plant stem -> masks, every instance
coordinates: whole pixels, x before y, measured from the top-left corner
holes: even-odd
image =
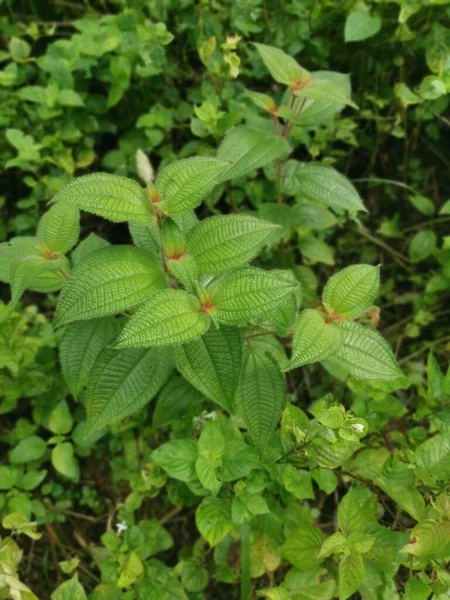
[[[250,570],[251,566],[250,557],[250,537],[249,524],[245,523],[241,528],[241,600],[250,600]]]

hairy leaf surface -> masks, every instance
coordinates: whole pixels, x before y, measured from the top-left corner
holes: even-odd
[[[129,246],[112,246],[89,254],[79,265],[65,284],[60,296],[55,317],[55,324],[60,325],[76,320],[84,320],[113,314],[137,306],[158,290],[162,289],[166,284],[165,278],[160,266],[152,254],[142,249]]]
[[[237,407],[244,420],[250,434],[254,442],[261,449],[269,439],[275,429],[280,418],[285,399],[285,383],[278,364],[272,356],[261,351],[258,347],[246,346],[244,350],[242,366],[235,401]]]
[[[270,162],[290,152],[290,147],[286,139],[271,132],[262,131],[246,126],[239,126],[227,133],[220,145],[217,152],[217,158],[232,164],[227,170],[223,171],[219,177],[220,181],[224,181],[242,176],[265,165]]]
[[[208,288],[212,303],[217,308],[217,317],[220,322],[227,324],[236,324],[248,321],[250,319],[264,314],[283,303],[296,289],[296,285],[289,279],[262,269],[250,267],[244,267],[231,272],[212,282]]]
[[[153,427],[160,427],[165,426],[175,421],[184,419],[190,408],[198,405],[202,395],[182,377],[178,375],[173,375],[167,382],[161,391],[159,395],[153,415]]]
[[[77,178],[62,188],[54,198],[54,202],[64,202],[80,209],[103,217],[113,222],[134,221],[144,223],[150,223],[154,218],[151,213],[151,204],[144,189],[139,184],[132,180],[124,177],[103,173],[95,173]]]
[[[294,332],[291,361],[285,370],[288,370],[314,362],[323,360],[335,353],[339,348],[342,342],[342,334],[339,326],[333,323],[327,323],[324,317],[317,310],[311,309],[305,309],[300,315],[294,327]]]
[[[59,354],[62,372],[72,395],[77,398],[81,390],[87,383],[89,375],[97,358],[105,346],[117,336],[119,328],[119,323],[112,316],[88,321],[79,321],[68,326],[64,334],[59,347]]]
[[[330,356],[329,360],[346,368],[352,376],[359,380],[390,380],[400,377],[401,373],[389,344],[377,331],[369,327],[365,327],[355,322],[348,322],[340,325],[343,335],[342,345],[334,355]]]
[[[210,328],[205,335],[198,339],[176,347],[174,351],[178,370],[189,382],[207,397],[226,409],[231,410],[240,371],[241,363],[242,338],[238,329],[223,326],[218,329]]]
[[[161,346],[181,344],[201,336],[208,330],[211,320],[207,313],[202,311],[201,304],[197,298],[190,293],[180,290],[171,289],[162,291],[154,295],[142,306],[138,309],[125,325],[115,344],[115,348]]]
[[[127,349],[118,351],[111,349],[103,350],[93,367],[89,377],[86,399],[86,405],[88,420],[88,425],[91,431],[101,428],[111,422],[123,419],[144,407],[157,393],[167,380],[173,368],[173,363],[169,349],[152,348],[147,350],[141,349]]]
[[[331,167],[318,163],[301,163],[296,161],[292,161],[290,169],[292,169],[289,177],[286,181],[285,188],[287,193],[291,193],[295,195],[300,194],[312,201],[320,203],[332,208],[337,208],[355,212],[360,210],[366,211],[357,191],[352,184],[347,178]]]
[[[325,308],[330,313],[351,319],[359,316],[371,305],[378,294],[379,288],[379,267],[374,267],[370,265],[360,264],[347,267],[331,277],[328,281],[324,289],[322,297]]]
[[[38,245],[44,251],[50,251],[59,254],[65,254],[77,243],[80,232],[79,218],[80,218],[79,210],[75,207],[68,204],[58,203],[50,208],[41,218],[38,224],[37,233]]]
[[[247,215],[221,215],[206,219],[201,222],[190,231],[187,238],[188,246],[198,265],[201,273],[215,275],[242,265],[253,259],[271,236],[278,226]]]
[[[157,189],[161,196],[163,209],[169,216],[176,215],[189,211],[196,207],[213,188],[218,183],[219,177],[227,168],[228,164],[215,158],[199,157],[195,157],[177,161],[164,168],[158,176],[156,182]]]

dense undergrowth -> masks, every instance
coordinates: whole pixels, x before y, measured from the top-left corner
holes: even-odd
[[[450,204],[449,165],[450,5],[444,0],[375,2],[236,0],[217,2],[14,2],[6,0],[1,4],[0,137],[1,174],[0,275],[3,303],[0,307],[0,598],[52,600],[210,599],[339,600],[444,600],[450,591],[450,376],[448,372],[450,336]],[[122,260],[132,277],[152,279],[150,289],[112,288],[102,296],[91,294],[89,286],[107,276],[112,259]],[[177,319],[170,332],[159,325],[171,306]],[[73,179],[91,173],[103,173],[88,180]]]

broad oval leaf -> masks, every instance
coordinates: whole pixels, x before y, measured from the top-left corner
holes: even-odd
[[[356,592],[364,581],[365,573],[363,556],[359,554],[353,554],[349,555],[344,555],[339,562],[339,600],[346,600]]]
[[[64,285],[59,299],[55,316],[55,322],[57,326],[76,320],[85,320],[117,313],[124,310],[136,307],[155,292],[165,287],[166,280],[160,266],[152,254],[142,249],[129,246],[112,246],[91,253],[82,261]]]
[[[114,421],[121,420],[141,409],[155,396],[171,374],[173,367],[173,362],[169,349],[151,348],[153,349],[127,349],[118,351],[111,349],[103,350],[93,367],[89,377],[86,399],[87,420],[90,431],[97,430]]]
[[[208,330],[211,320],[207,313],[203,311],[200,301],[194,296],[186,291],[172,289],[159,292],[153,296],[135,312],[125,325],[114,346],[116,348],[161,346],[181,344],[201,336]]]
[[[281,549],[282,556],[298,569],[302,571],[309,571],[319,566],[320,562],[318,557],[324,538],[323,534],[317,529],[311,525],[303,525],[288,536],[284,544]]]
[[[259,168],[276,159],[290,152],[290,147],[286,139],[271,132],[262,131],[246,126],[239,126],[227,133],[220,145],[217,152],[217,158],[232,164],[228,169],[221,173],[219,180],[224,181],[245,175],[249,172]]]
[[[290,161],[289,177],[285,180],[285,192],[295,195],[300,194],[312,201],[320,203],[332,208],[338,208],[354,212],[359,210],[367,212],[361,200],[357,191],[349,180],[333,168],[319,163],[303,163],[296,161]]]
[[[76,207],[63,203],[59,203],[51,207],[41,218],[38,224],[37,231],[38,244],[44,254],[48,252],[60,254],[66,254],[77,242],[80,232],[80,227],[79,220],[80,216],[79,211]]]
[[[210,328],[205,335],[198,339],[176,347],[174,351],[178,370],[190,383],[207,397],[226,409],[231,411],[236,388],[238,382],[241,364],[242,338],[239,329],[223,326],[218,329]]]
[[[111,317],[107,317],[88,321],[79,321],[68,326],[60,343],[59,350],[59,355],[62,372],[71,393],[74,397],[78,397],[81,390],[87,383],[90,371],[103,348],[117,336],[119,328],[119,322]]]
[[[285,383],[278,364],[272,356],[267,354],[258,347],[245,346],[240,377],[236,393],[235,404],[242,417],[255,444],[261,449],[272,435],[280,418],[285,399]]]
[[[330,361],[346,368],[352,376],[359,380],[375,380],[384,381],[395,379],[402,375],[393,353],[387,341],[375,330],[369,327],[365,327],[355,322],[347,322],[339,325],[343,335],[342,343],[337,353],[329,357]]]
[[[324,289],[322,297],[323,303],[328,313],[350,319],[356,318],[360,315],[371,305],[378,294],[379,288],[379,267],[362,264],[358,264],[349,266],[331,277],[328,281]]]
[[[330,121],[344,106],[324,99],[313,99],[297,98],[293,108],[293,113],[296,114],[302,106],[301,112],[296,118],[294,122],[302,127],[309,128],[315,128],[322,123]],[[350,75],[329,71],[318,71],[310,74],[315,78],[319,79],[332,81],[335,85],[339,86],[344,94],[349,98],[351,93]]]
[[[201,535],[208,541],[211,546],[215,546],[232,530],[233,526],[231,518],[231,501],[227,499],[220,499],[209,496],[203,499],[196,511],[196,525]]]
[[[300,315],[294,327],[294,331],[291,360],[285,370],[290,370],[311,363],[323,360],[332,355],[340,348],[342,341],[342,334],[339,326],[334,323],[327,323],[324,317],[316,309],[305,309]]]
[[[211,301],[216,310],[216,314],[219,321],[226,324],[239,324],[266,313],[283,303],[296,290],[296,284],[279,274],[274,274],[269,271],[251,267],[245,267],[235,270],[212,282],[208,288],[211,297]]]
[[[275,230],[280,229],[277,225],[272,224],[248,215],[222,215],[205,219],[192,229],[187,236],[189,250],[194,257],[201,273],[214,275],[219,274],[239,266],[252,260],[269,239]]]
[[[416,451],[416,457],[417,465],[422,468],[433,477],[436,479],[445,481],[450,479],[450,433],[442,433],[435,436],[419,445]]]
[[[167,382],[162,389],[159,395],[153,414],[153,427],[160,427],[165,426],[175,421],[182,420],[189,416],[189,409],[193,407],[198,407],[200,401],[202,397],[200,393],[182,377],[178,375],[173,375]]]
[[[381,21],[380,17],[371,14],[365,11],[361,10],[352,12],[348,16],[345,24],[344,37],[346,42],[355,42],[364,40],[378,33],[381,27]]]
[[[158,176],[155,184],[161,197],[161,205],[165,213],[170,216],[180,214],[191,210],[197,206],[219,181],[221,175],[229,165],[225,162],[214,158],[200,157],[195,157],[177,161],[164,168]]]
[[[328,103],[338,105],[349,105],[357,109],[357,107],[350,98],[350,96],[345,93],[341,86],[331,80],[312,77],[303,88],[294,92],[297,97],[312,100],[326,101]]]
[[[307,71],[300,66],[295,59],[280,49],[266,44],[255,43],[254,45],[274,80],[288,86],[292,86],[308,77]]]
[[[0,243],[0,281],[7,283],[11,283],[11,271],[14,264],[14,270],[17,270],[17,260],[30,257],[34,257],[29,264],[34,263],[42,263],[42,258],[44,258],[37,248],[37,238],[33,237],[24,237],[20,236],[10,240],[9,242]],[[52,270],[51,268],[38,274],[36,269],[34,269],[34,275],[29,277],[26,286],[30,290],[43,293],[52,292],[60,289],[65,279],[58,270]],[[49,261],[49,266],[59,264],[67,272],[69,272],[69,265],[68,261],[65,257],[61,257],[54,261]],[[40,260],[35,260],[37,256]]]
[[[144,189],[139,184],[132,180],[124,177],[103,173],[95,173],[77,178],[62,188],[53,199],[54,202],[64,202],[80,209],[103,217],[113,222],[134,221],[144,223],[150,223],[154,218],[151,212],[151,204]]]
[[[152,460],[159,466],[167,472],[170,477],[186,482],[195,481],[197,478],[195,465],[198,455],[197,443],[193,440],[189,439],[174,439],[160,446],[152,452]]]
[[[450,550],[450,522],[438,522],[432,519],[427,519],[419,522],[410,533],[410,543],[404,546],[400,551],[406,552],[419,557],[436,558],[447,557]]]
[[[54,259],[47,258],[42,255],[31,255],[26,257],[13,260],[11,265],[10,274],[11,296],[11,306],[16,304],[26,289],[32,289],[38,286],[41,290],[46,292],[55,291],[61,288],[69,270],[69,262],[65,256],[61,256]]]

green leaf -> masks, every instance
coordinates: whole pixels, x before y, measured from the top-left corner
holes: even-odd
[[[375,330],[369,327],[365,327],[355,322],[347,322],[339,325],[343,335],[342,343],[338,352],[329,357],[330,361],[346,368],[350,374],[358,380],[373,380],[386,381],[395,379],[401,376],[401,372],[390,347],[386,340]]]
[[[257,468],[259,464],[258,454],[255,448],[247,445],[241,441],[227,441],[224,455],[222,459],[222,468],[219,477],[221,481],[227,482],[246,477],[252,470]]]
[[[402,600],[428,600],[432,592],[432,588],[424,582],[420,580],[416,579],[411,579],[406,582],[404,593]]]
[[[294,327],[294,331],[291,360],[285,369],[285,371],[314,362],[324,360],[337,352],[341,346],[342,342],[342,333],[338,325],[334,323],[327,323],[323,315],[314,309],[305,309],[300,315]]]
[[[275,230],[279,229],[278,226],[247,215],[222,215],[205,219],[190,231],[187,238],[189,250],[193,255],[202,274],[216,275],[242,265],[252,260],[269,240]]]
[[[375,495],[367,488],[362,486],[358,486],[350,489],[348,493],[341,500],[338,507],[338,519],[339,527],[344,534],[348,536],[352,533],[358,533],[362,532],[372,523],[376,523],[377,517],[377,507]]]
[[[370,15],[368,12],[356,11],[350,13],[347,18],[345,25],[344,37],[346,43],[361,41],[373,36],[381,29],[381,19],[377,16]]]
[[[231,411],[240,371],[241,361],[242,338],[240,332],[234,328],[223,326],[218,329],[210,328],[205,335],[198,339],[176,347],[174,351],[178,370],[191,384],[207,397],[226,409]]]
[[[323,79],[312,77],[311,78],[304,87],[294,92],[295,96],[305,99],[324,101],[330,104],[341,105],[349,105],[357,109],[356,105],[345,92],[340,85],[329,79]]]
[[[231,506],[229,500],[221,499],[208,496],[202,502],[196,511],[196,525],[201,535],[208,541],[211,546],[215,546],[232,530],[233,526],[231,519]]]
[[[37,231],[38,244],[44,253],[48,251],[52,253],[65,254],[77,243],[80,232],[79,220],[80,216],[77,208],[67,204],[60,203],[52,206],[41,218],[38,224]]]
[[[280,418],[285,399],[285,383],[278,364],[272,356],[250,345],[245,347],[240,377],[236,394],[235,403],[242,417],[255,444],[261,449],[268,442]]]
[[[348,555],[342,557],[339,563],[339,600],[346,600],[356,592],[364,581],[365,572],[363,558],[361,555]]]
[[[165,471],[171,477],[178,480],[188,482],[195,481],[197,477],[195,465],[198,454],[197,444],[194,440],[186,439],[176,439],[159,446],[151,455],[155,463]]]
[[[37,436],[33,435],[20,441],[10,453],[10,462],[13,464],[23,464],[39,460],[44,456],[47,446],[45,441]]]
[[[270,112],[275,111],[276,107],[275,101],[269,96],[263,93],[246,90],[246,92],[249,97],[254,103],[258,107]]]
[[[310,499],[314,499],[314,492],[313,492],[311,476],[309,472],[305,470],[296,468],[292,465],[286,464],[282,464],[278,466],[278,468],[281,475],[281,482],[285,489],[291,493],[297,500]]]
[[[77,320],[85,320],[113,314],[138,306],[158,290],[162,289],[166,284],[164,275],[154,256],[144,250],[129,246],[112,246],[89,254],[74,271],[72,275],[66,282],[60,295],[55,316],[55,325],[59,326]]]
[[[199,392],[193,387],[181,376],[175,375],[170,378],[160,392],[153,414],[153,427],[161,427],[186,418],[189,414],[189,409],[198,405],[201,396]]]
[[[302,571],[309,571],[319,566],[320,562],[318,557],[324,538],[321,532],[311,525],[304,525],[289,535],[281,549],[282,556],[297,568]]]
[[[254,45],[274,80],[288,86],[293,86],[305,79],[308,75],[307,71],[300,66],[295,59],[278,48],[265,44],[255,43]]]
[[[328,265],[335,265],[334,256],[334,251],[328,244],[319,238],[308,235],[309,236],[300,239],[298,245],[299,249],[303,256],[313,262],[321,262]]]
[[[159,247],[159,230],[156,222],[146,224],[129,222],[128,226],[134,244],[138,247],[145,249],[153,254],[158,255],[160,250]]]
[[[329,228],[335,225],[337,221],[336,217],[328,210],[319,205],[309,202],[302,202],[292,208],[292,215],[295,220],[295,222],[306,228],[316,230],[321,230]],[[277,206],[286,206],[284,205],[274,205]]]
[[[54,198],[54,202],[64,202],[80,209],[103,217],[113,222],[133,221],[143,223],[150,223],[154,218],[151,213],[151,203],[144,189],[137,183],[130,179],[120,176],[102,173],[96,173],[77,178],[62,188]]]
[[[51,600],[87,600],[87,597],[82,586],[81,585],[78,580],[78,576],[74,574],[74,577],[60,585],[51,596]]]
[[[431,519],[427,519],[419,522],[410,533],[410,543],[404,546],[400,552],[405,552],[421,558],[431,558],[435,559],[447,557],[450,550],[450,522],[439,522]]]
[[[94,364],[104,347],[117,336],[119,329],[119,322],[111,317],[107,317],[88,321],[79,321],[69,326],[65,331],[59,347],[59,355],[62,372],[72,395],[76,398],[87,383],[89,375]]]
[[[26,41],[16,37],[12,37],[9,43],[9,49],[11,57],[14,61],[21,61],[25,59],[30,55],[31,51],[31,47]]]
[[[69,433],[72,428],[73,423],[73,419],[66,401],[62,399],[52,410],[50,414],[48,423],[48,427],[53,433],[58,434],[65,434]]]
[[[287,573],[283,583],[283,587],[289,590],[290,595],[288,600],[293,600],[297,595],[301,599],[304,595],[304,600],[329,600],[336,597],[334,592],[336,585],[334,579],[325,569],[318,568],[307,571],[300,571],[296,569],[292,569]]]
[[[408,197],[408,198],[411,203],[415,206],[418,211],[427,216],[433,216],[435,212],[435,206],[433,202],[428,198],[422,195],[412,195]]]
[[[250,267],[244,267],[235,270],[213,281],[208,288],[213,306],[216,308],[216,312],[219,322],[227,324],[235,324],[242,323],[266,313],[280,305],[295,291],[297,285],[289,279],[262,269]]]
[[[190,592],[201,592],[208,584],[209,578],[208,571],[202,567],[194,560],[185,560],[182,562],[181,577],[181,581],[185,589]]]
[[[170,216],[180,214],[191,210],[198,206],[205,197],[219,181],[221,174],[229,167],[227,163],[214,158],[194,157],[177,161],[164,168],[158,176],[156,182],[156,186],[162,200],[161,206],[166,214]]]
[[[246,175],[248,173],[257,169],[278,158],[289,153],[290,147],[286,139],[271,132],[262,131],[246,126],[239,126],[228,132],[222,141],[217,152],[217,158],[232,164],[228,169],[222,172],[219,178],[220,181],[225,181]]]
[[[51,462],[55,469],[62,475],[73,481],[77,482],[79,479],[79,467],[78,462],[74,454],[74,450],[73,445],[69,442],[63,442],[54,447],[51,454]]]
[[[88,237],[81,241],[77,247],[73,251],[71,255],[72,263],[74,267],[78,266],[82,260],[90,254],[96,251],[110,246],[109,242],[93,233],[90,233]]]
[[[74,90],[68,89],[64,89],[60,91],[58,97],[58,102],[61,106],[76,107],[85,106],[82,97]]]
[[[437,237],[435,232],[430,230],[423,230],[415,234],[410,243],[409,248],[409,257],[412,263],[417,263],[426,259],[436,250],[437,242]]]
[[[40,290],[47,292],[55,291],[62,286],[64,279],[62,273],[64,269],[68,269],[68,261],[64,256],[52,259],[37,255],[35,256],[31,255],[24,258],[18,259],[14,259],[11,264],[10,274],[11,296],[11,306],[15,306],[26,289],[32,289],[39,286]]]
[[[16,470],[8,466],[0,465],[0,490],[4,491],[5,490],[9,490],[14,487],[17,479],[18,474]]]
[[[357,191],[349,180],[333,168],[319,163],[303,163],[296,161],[292,161],[289,176],[285,184],[285,189],[286,193],[294,195],[300,194],[313,202],[317,202],[331,208],[336,208],[354,212],[361,210],[367,212],[361,200]]]
[[[186,291],[172,289],[162,291],[156,294],[140,307],[127,322],[114,345],[115,348],[162,346],[182,344],[203,335],[208,330],[211,320],[207,312],[202,310],[202,304],[196,297]]]
[[[148,350],[140,349],[127,349],[119,351],[109,349],[103,350],[94,365],[89,377],[86,399],[86,405],[88,420],[88,425],[91,431],[99,429],[113,421],[121,420],[141,409],[155,396],[167,380],[173,368],[170,351],[166,349],[154,348]]]
[[[450,433],[443,433],[435,436],[427,440],[418,446],[415,452],[417,465],[436,479],[446,481],[450,478]]]
[[[371,305],[378,294],[379,290],[379,267],[375,267],[363,264],[358,264],[347,267],[336,274],[329,279],[324,289],[322,297],[323,303],[328,313],[349,319],[353,319],[359,316]]]
[[[319,554],[320,559],[326,558],[343,550],[347,548],[347,538],[343,533],[338,531],[331,535],[330,537],[326,538],[321,547]]]

